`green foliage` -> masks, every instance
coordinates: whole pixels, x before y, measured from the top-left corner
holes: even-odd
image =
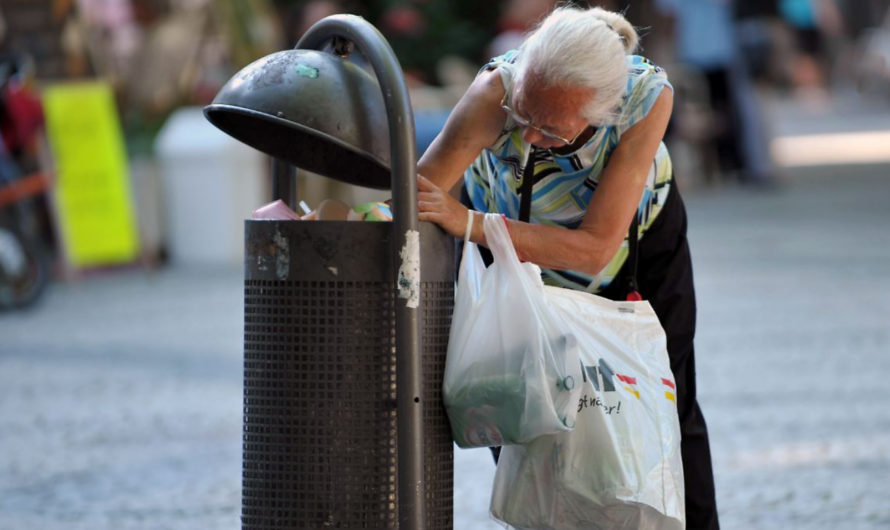
[[[426,82],[435,82],[435,64],[441,58],[450,55],[460,56],[474,63],[481,63],[487,60],[483,55],[484,49],[496,34],[496,22],[498,11],[496,2],[463,1],[434,1],[413,4],[425,19],[426,26],[425,30],[416,35],[393,35],[391,30],[384,26],[380,29],[386,35],[398,57],[404,70],[420,72]],[[401,3],[411,5],[410,1]]]

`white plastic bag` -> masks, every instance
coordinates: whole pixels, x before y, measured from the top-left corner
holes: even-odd
[[[614,302],[586,293],[546,287],[545,292],[551,304],[568,321],[578,341],[585,370],[582,395],[577,404],[577,424],[573,432],[541,437],[523,446],[504,447],[500,454],[491,503],[491,513],[494,518],[516,529],[581,530],[599,529],[618,530],[682,530],[685,526],[684,488],[675,385],[667,354],[665,334],[649,302]]]
[[[493,266],[486,268],[476,245],[466,240],[458,282],[444,377],[443,397],[455,440],[460,447],[482,447],[526,443],[541,435],[568,431],[574,427],[583,376],[576,340],[549,306],[545,296],[539,267],[519,262],[502,217],[487,213],[484,223],[486,238],[494,257]],[[469,216],[467,237],[471,231],[473,215]]]

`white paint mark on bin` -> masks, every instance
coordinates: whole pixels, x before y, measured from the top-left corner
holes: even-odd
[[[407,299],[407,307],[416,309],[419,305],[420,277],[420,251],[419,232],[412,230],[406,231],[406,243],[400,252],[401,264],[398,276],[399,297]]]
[[[289,263],[290,257],[288,240],[276,229],[274,237],[274,241],[276,248],[275,256],[276,258],[276,274],[279,280],[287,280],[289,273]]]

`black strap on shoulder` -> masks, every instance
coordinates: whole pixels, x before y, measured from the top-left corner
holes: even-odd
[[[626,264],[627,270],[626,282],[628,299],[630,301],[634,296],[639,297],[639,291],[637,279],[637,275],[639,256],[639,243],[638,239],[639,223],[639,212],[635,209],[632,221],[629,229],[628,242],[628,256]]]
[[[519,220],[523,222],[529,222],[530,218],[531,203],[534,181],[534,168],[536,156],[536,149],[530,145],[530,153],[527,161],[522,173],[522,179],[520,193],[520,203]]]
[[[635,210],[629,230],[628,241],[628,258],[626,264],[627,269],[626,284],[628,300],[637,300],[641,299],[638,286],[637,276],[639,257],[639,212]],[[519,220],[523,222],[529,222],[534,181],[534,166],[537,154],[535,148],[531,146],[531,151],[522,173],[522,180],[520,190],[520,203]]]

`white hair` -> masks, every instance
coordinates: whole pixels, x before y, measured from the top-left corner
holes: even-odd
[[[581,112],[593,124],[615,123],[617,116],[616,110],[625,93],[628,74],[626,56],[633,53],[637,47],[639,38],[633,26],[620,14],[600,8],[583,9],[572,5],[566,5],[556,9],[533,30],[521,46],[517,67],[517,81],[531,75],[548,87],[594,89],[596,93],[593,99]]]

